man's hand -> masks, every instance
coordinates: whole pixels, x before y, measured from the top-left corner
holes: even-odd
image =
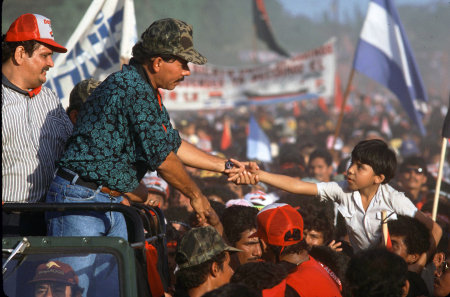
[[[203,226],[210,225],[216,229],[222,236],[223,232],[223,227],[218,216],[210,204],[206,197],[202,195],[201,197],[197,198],[191,199],[191,205],[196,213],[197,223],[198,221],[198,226]]]
[[[338,242],[334,240],[333,240],[328,244],[328,248],[329,247],[335,251],[337,252],[341,252],[343,250],[341,246],[343,244],[340,242]]]
[[[248,185],[249,184],[257,184],[259,181],[258,172],[260,167],[254,162],[240,162],[234,159],[230,160],[235,164],[235,168],[225,170],[225,173],[229,175],[228,181],[232,181],[236,184]]]

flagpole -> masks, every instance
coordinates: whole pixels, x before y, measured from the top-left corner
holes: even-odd
[[[388,234],[388,230],[387,219],[386,221],[387,214],[386,210],[383,210],[381,213],[381,222],[382,226],[383,240],[384,246],[387,246]]]
[[[432,217],[433,221],[436,221],[437,211],[440,193],[441,184],[443,172],[443,167],[445,159],[446,150],[448,138],[443,137],[442,143],[441,154],[437,179],[433,206],[432,213]]]
[[[344,109],[346,105],[346,102],[350,92],[351,85],[353,78],[355,70],[356,69],[352,68],[345,91],[344,96],[341,107],[339,116],[334,135],[333,142],[331,148],[334,149],[335,144],[340,133],[340,131],[344,115]]]

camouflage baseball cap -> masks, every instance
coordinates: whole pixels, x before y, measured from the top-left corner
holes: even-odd
[[[89,78],[82,81],[75,85],[70,94],[69,103],[69,109],[75,109],[79,110],[88,97],[93,91],[94,89],[100,85],[101,81],[99,81],[93,78]]]
[[[175,261],[180,269],[191,267],[201,264],[211,259],[215,256],[224,251],[235,252],[239,252],[242,250],[226,245],[221,236],[214,228],[210,226],[193,228],[184,235],[177,247]]]
[[[154,21],[147,30],[141,36],[143,47],[153,54],[168,54],[183,58],[186,61],[201,65],[206,63],[207,59],[196,50],[193,48],[193,33],[192,26],[180,20],[169,18]]]

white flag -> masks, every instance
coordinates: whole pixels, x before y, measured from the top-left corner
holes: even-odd
[[[111,73],[119,70],[121,65],[121,59],[128,60],[131,56],[131,49],[137,41],[137,34],[133,0],[94,0],[83,17],[75,31],[70,38],[66,46],[68,50],[67,54],[59,54],[55,62],[54,68],[50,71],[46,85],[55,91],[61,100],[64,107],[68,106],[70,93],[75,84],[85,79],[92,77],[99,80],[103,80]]]
[[[426,92],[416,63],[404,29],[392,0],[371,0],[355,54],[354,61],[354,68],[392,91],[398,98],[401,104],[411,119],[419,128],[422,135],[426,134],[425,128],[422,122],[423,112],[428,100]]]
[[[256,159],[260,161],[272,163],[272,159],[270,146],[270,142],[268,138],[263,131],[259,126],[257,122],[253,116],[251,115],[249,125],[249,134],[247,140],[247,159]]]

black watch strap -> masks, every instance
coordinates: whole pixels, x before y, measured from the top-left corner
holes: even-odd
[[[225,169],[232,169],[234,167],[234,163],[230,160],[227,160],[225,163]]]

